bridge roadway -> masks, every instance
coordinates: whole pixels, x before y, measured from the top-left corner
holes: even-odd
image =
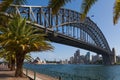
[[[27,23],[39,28],[39,29],[43,29],[48,35],[47,37],[52,41],[58,43],[63,44],[80,48],[92,51],[103,56],[103,60],[104,64],[113,64],[114,62],[114,54],[111,50],[106,39],[105,38],[102,32],[98,27],[91,19],[87,17],[84,22],[81,22],[80,17],[80,13],[77,12],[72,10],[66,9],[60,9],[57,15],[52,15],[51,8],[39,6],[35,6],[17,5],[11,5],[11,6],[7,11],[7,13],[11,14],[12,11],[12,13],[14,12],[18,14],[31,20],[31,23],[29,20]],[[10,15],[5,15],[8,16]]]

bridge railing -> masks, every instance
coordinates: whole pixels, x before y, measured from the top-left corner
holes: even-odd
[[[96,76],[91,76],[89,77],[84,75],[84,73],[80,73],[82,74],[82,76],[71,74],[61,72],[48,70],[49,69],[40,69],[38,70],[25,68],[25,70],[24,74],[28,75],[29,73],[29,71],[33,71],[33,75],[32,79],[36,80],[39,78],[35,75],[38,73],[47,75],[53,77],[57,80],[106,80],[106,77],[101,75],[104,75],[99,73],[100,74],[96,74],[99,76],[94,75]],[[88,73],[87,75],[89,75]],[[113,78],[113,80],[114,80],[114,79]]]

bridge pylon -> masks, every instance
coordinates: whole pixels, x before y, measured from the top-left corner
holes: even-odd
[[[115,64],[116,64],[116,55],[115,48],[112,48],[112,55],[113,53],[112,59],[112,63]]]
[[[112,49],[111,53],[107,54],[102,54],[103,62],[103,64],[107,65],[111,65],[116,64],[116,57],[115,48],[112,48]]]
[[[112,56],[108,54],[102,54],[103,62],[104,65],[109,65],[113,64],[112,61]]]

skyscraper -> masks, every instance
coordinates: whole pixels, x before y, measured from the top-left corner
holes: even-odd
[[[72,57],[74,56],[70,57],[70,64],[73,64],[74,62],[74,57]]]
[[[85,63],[90,63],[90,52],[86,52],[88,53],[85,55]]]
[[[74,52],[74,62],[75,64],[80,63],[80,50],[77,50],[75,54]]]
[[[97,62],[95,61],[100,60],[100,58],[98,54],[94,56],[92,54],[92,62]]]

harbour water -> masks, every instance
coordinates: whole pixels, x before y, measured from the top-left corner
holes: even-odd
[[[120,80],[120,65],[109,66],[99,65],[89,65],[73,64],[46,64],[42,65],[38,64],[24,64],[24,68],[26,68],[34,71],[40,73],[55,77],[61,77],[62,80]]]

